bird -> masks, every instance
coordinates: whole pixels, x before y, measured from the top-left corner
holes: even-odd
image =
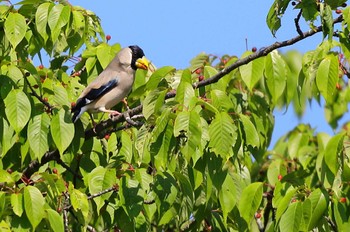
[[[120,50],[108,65],[83,91],[78,98],[75,105],[70,111],[73,113],[72,120],[74,124],[81,116],[85,112],[91,113],[102,112],[108,113],[113,116],[119,115],[120,112],[110,109],[118,103],[125,100],[124,99],[131,90],[135,79],[135,74],[137,69],[141,69],[148,70],[150,62],[146,57],[142,49],[136,45],[131,45]]]

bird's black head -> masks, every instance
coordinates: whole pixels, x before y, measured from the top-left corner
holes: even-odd
[[[131,48],[132,54],[131,67],[135,70],[137,69],[136,62],[138,59],[144,57],[145,55],[143,51],[140,47],[136,45],[129,46],[130,50]]]

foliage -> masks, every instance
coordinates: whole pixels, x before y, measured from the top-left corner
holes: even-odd
[[[94,115],[99,122],[94,129],[86,113],[75,125],[71,121],[70,107],[84,87],[102,71],[120,48],[119,44],[110,45],[106,40],[98,17],[92,12],[70,4],[66,1],[26,0],[14,5],[7,1],[0,3],[0,76],[1,80],[0,121],[0,225],[2,231],[50,230],[55,231],[119,231],[212,231],[342,231],[349,226],[350,139],[348,123],[334,136],[316,132],[307,125],[299,125],[280,139],[272,150],[268,150],[274,125],[273,110],[277,107],[287,107],[291,105],[300,117],[303,113],[308,100],[326,101],[325,111],[329,123],[333,128],[346,111],[350,96],[347,79],[350,54],[349,28],[350,10],[342,1],[292,1],[275,0],[267,16],[267,24],[274,35],[281,26],[281,18],[291,5],[300,13],[295,21],[297,37],[255,52],[248,51],[240,57],[226,55],[221,58],[205,54],[196,56],[187,69],[178,70],[173,67],[162,67],[153,72],[138,71],[133,90],[128,99],[131,119],[127,125],[122,115],[113,120],[102,114]],[[324,39],[315,49],[303,54],[293,51],[283,54],[274,48],[290,45],[322,31]],[[313,30],[303,34],[298,24],[301,19],[305,20]],[[47,53],[50,61],[48,67],[34,65],[33,58],[42,62],[46,59],[41,53]],[[333,20],[333,12],[342,8],[342,17]],[[321,22],[321,27],[316,27],[315,22]],[[121,111],[123,105],[115,106]]]

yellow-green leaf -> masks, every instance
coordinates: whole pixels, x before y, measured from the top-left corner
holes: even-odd
[[[214,119],[209,126],[209,131],[210,139],[209,146],[213,152],[217,154],[217,155],[221,155],[224,159],[228,159],[232,154],[232,149],[236,141],[237,137],[236,127],[233,122],[232,118],[225,112],[217,113]]]
[[[334,54],[332,53],[328,55],[321,61],[316,74],[316,81],[317,87],[320,92],[325,99],[327,103],[329,103],[333,102],[333,96],[336,90],[336,84],[339,78],[338,77],[338,72],[339,74],[338,67],[338,57]]]
[[[5,110],[8,121],[9,120],[10,124],[15,130],[18,133],[24,128],[28,121],[30,117],[31,113],[31,104],[28,98],[25,93],[20,90],[12,90],[4,100],[5,104]]]
[[[265,72],[267,85],[270,95],[271,93],[273,103],[276,104],[279,99],[282,95],[284,91],[286,84],[287,75],[289,71],[289,69],[285,62],[281,56],[277,51],[278,50],[274,50],[274,51],[268,54],[265,60]]]
[[[240,214],[244,219],[247,223],[250,226],[250,222],[253,218],[256,212],[259,208],[262,200],[263,190],[263,184],[259,182],[257,182],[249,185],[245,188],[243,190],[240,201],[239,202],[239,210]]]
[[[26,21],[23,15],[16,13],[10,12],[6,20],[5,19],[4,27],[5,33],[7,38],[13,47],[14,48],[16,48],[19,43],[21,42],[25,35],[27,28]]]
[[[31,120],[29,121],[27,134],[30,147],[33,152],[38,160],[42,160],[41,159],[45,152],[47,152],[49,148],[48,141],[48,136],[50,123],[50,119],[48,115],[46,113],[42,113],[44,114],[37,115],[31,118]]]
[[[63,154],[64,152],[68,147],[72,141],[75,133],[75,129],[74,125],[71,120],[71,117],[68,111],[66,111],[62,108],[59,112],[54,115],[52,119],[50,129],[54,142],[59,150],[60,154]]]
[[[39,223],[40,223],[44,216],[44,210],[45,200],[40,191],[35,187],[29,185],[24,188],[24,206],[27,217],[29,220],[33,228],[35,229]]]

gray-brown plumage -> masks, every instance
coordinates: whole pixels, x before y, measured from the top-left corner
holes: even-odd
[[[81,94],[78,99],[75,106],[72,109],[73,114],[72,121],[75,123],[84,112],[94,113],[95,112],[103,112],[110,113],[114,115],[120,114],[119,112],[110,109],[125,98],[131,89],[135,78],[135,73],[138,68],[143,69],[148,69],[149,65],[149,61],[145,57],[143,50],[135,45],[121,49],[115,57],[102,73],[93,81],[88,86]]]

